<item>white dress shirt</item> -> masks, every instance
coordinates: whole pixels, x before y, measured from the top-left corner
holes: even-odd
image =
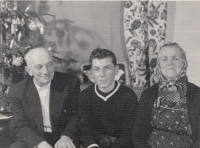
[[[50,83],[43,87],[38,86],[34,81],[34,83],[37,89],[40,99],[42,111],[43,119],[44,128],[44,132],[52,132],[50,117],[49,106],[50,90],[50,84],[52,83]]]
[[[90,145],[86,148],[91,148],[95,146],[100,147],[96,144],[92,144]]]

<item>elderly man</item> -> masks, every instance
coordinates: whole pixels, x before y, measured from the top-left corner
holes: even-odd
[[[39,47],[30,50],[25,56],[25,60],[28,65],[24,68],[30,76],[26,78],[17,84],[12,88],[10,92],[12,107],[13,118],[11,119],[10,124],[11,134],[16,138],[16,142],[12,144],[10,148],[54,148],[52,147],[61,148],[75,148],[75,147],[71,139],[70,139],[74,132],[71,125],[66,126],[74,114],[74,110],[76,105],[76,101],[80,90],[80,85],[79,81],[77,77],[62,73],[54,73],[54,66],[53,57],[50,51],[49,51],[44,48],[39,48]]]
[[[98,148],[96,147],[105,148],[132,148],[131,135],[132,127],[136,112],[137,106],[137,99],[136,95],[133,90],[116,81],[115,80],[115,75],[117,75],[119,68],[116,62],[116,58],[113,52],[106,49],[96,49],[92,51],[90,58],[92,74],[96,82],[95,84],[90,86],[80,93],[78,101],[78,112],[79,124],[81,132],[81,139],[83,143],[84,148]]]

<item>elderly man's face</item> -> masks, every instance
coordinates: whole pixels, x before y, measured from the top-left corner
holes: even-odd
[[[161,49],[159,56],[159,60],[162,73],[168,80],[175,80],[175,79],[181,72],[183,65],[182,58],[182,54],[180,50],[181,49],[179,49],[175,47],[165,47]]]
[[[36,49],[29,54],[27,58],[27,65],[28,65],[26,69],[29,74],[29,75],[33,76],[36,84],[42,87],[42,86],[46,86],[53,78],[54,74],[54,65],[53,58],[50,52],[43,49],[39,50]]]

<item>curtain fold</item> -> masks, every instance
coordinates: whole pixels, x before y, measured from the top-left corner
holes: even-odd
[[[129,64],[131,83],[132,87],[147,87],[151,86],[157,82],[156,73],[156,65],[158,53],[160,48],[165,41],[166,33],[165,35],[166,30],[167,12],[167,1],[147,1],[133,0],[131,1],[124,1],[124,33],[125,39],[126,49],[129,59]]]

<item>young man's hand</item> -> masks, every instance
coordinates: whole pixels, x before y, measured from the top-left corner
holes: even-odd
[[[55,148],[76,148],[74,144],[73,143],[73,142],[69,137],[65,136],[61,136],[61,137],[56,143],[54,147]]]

